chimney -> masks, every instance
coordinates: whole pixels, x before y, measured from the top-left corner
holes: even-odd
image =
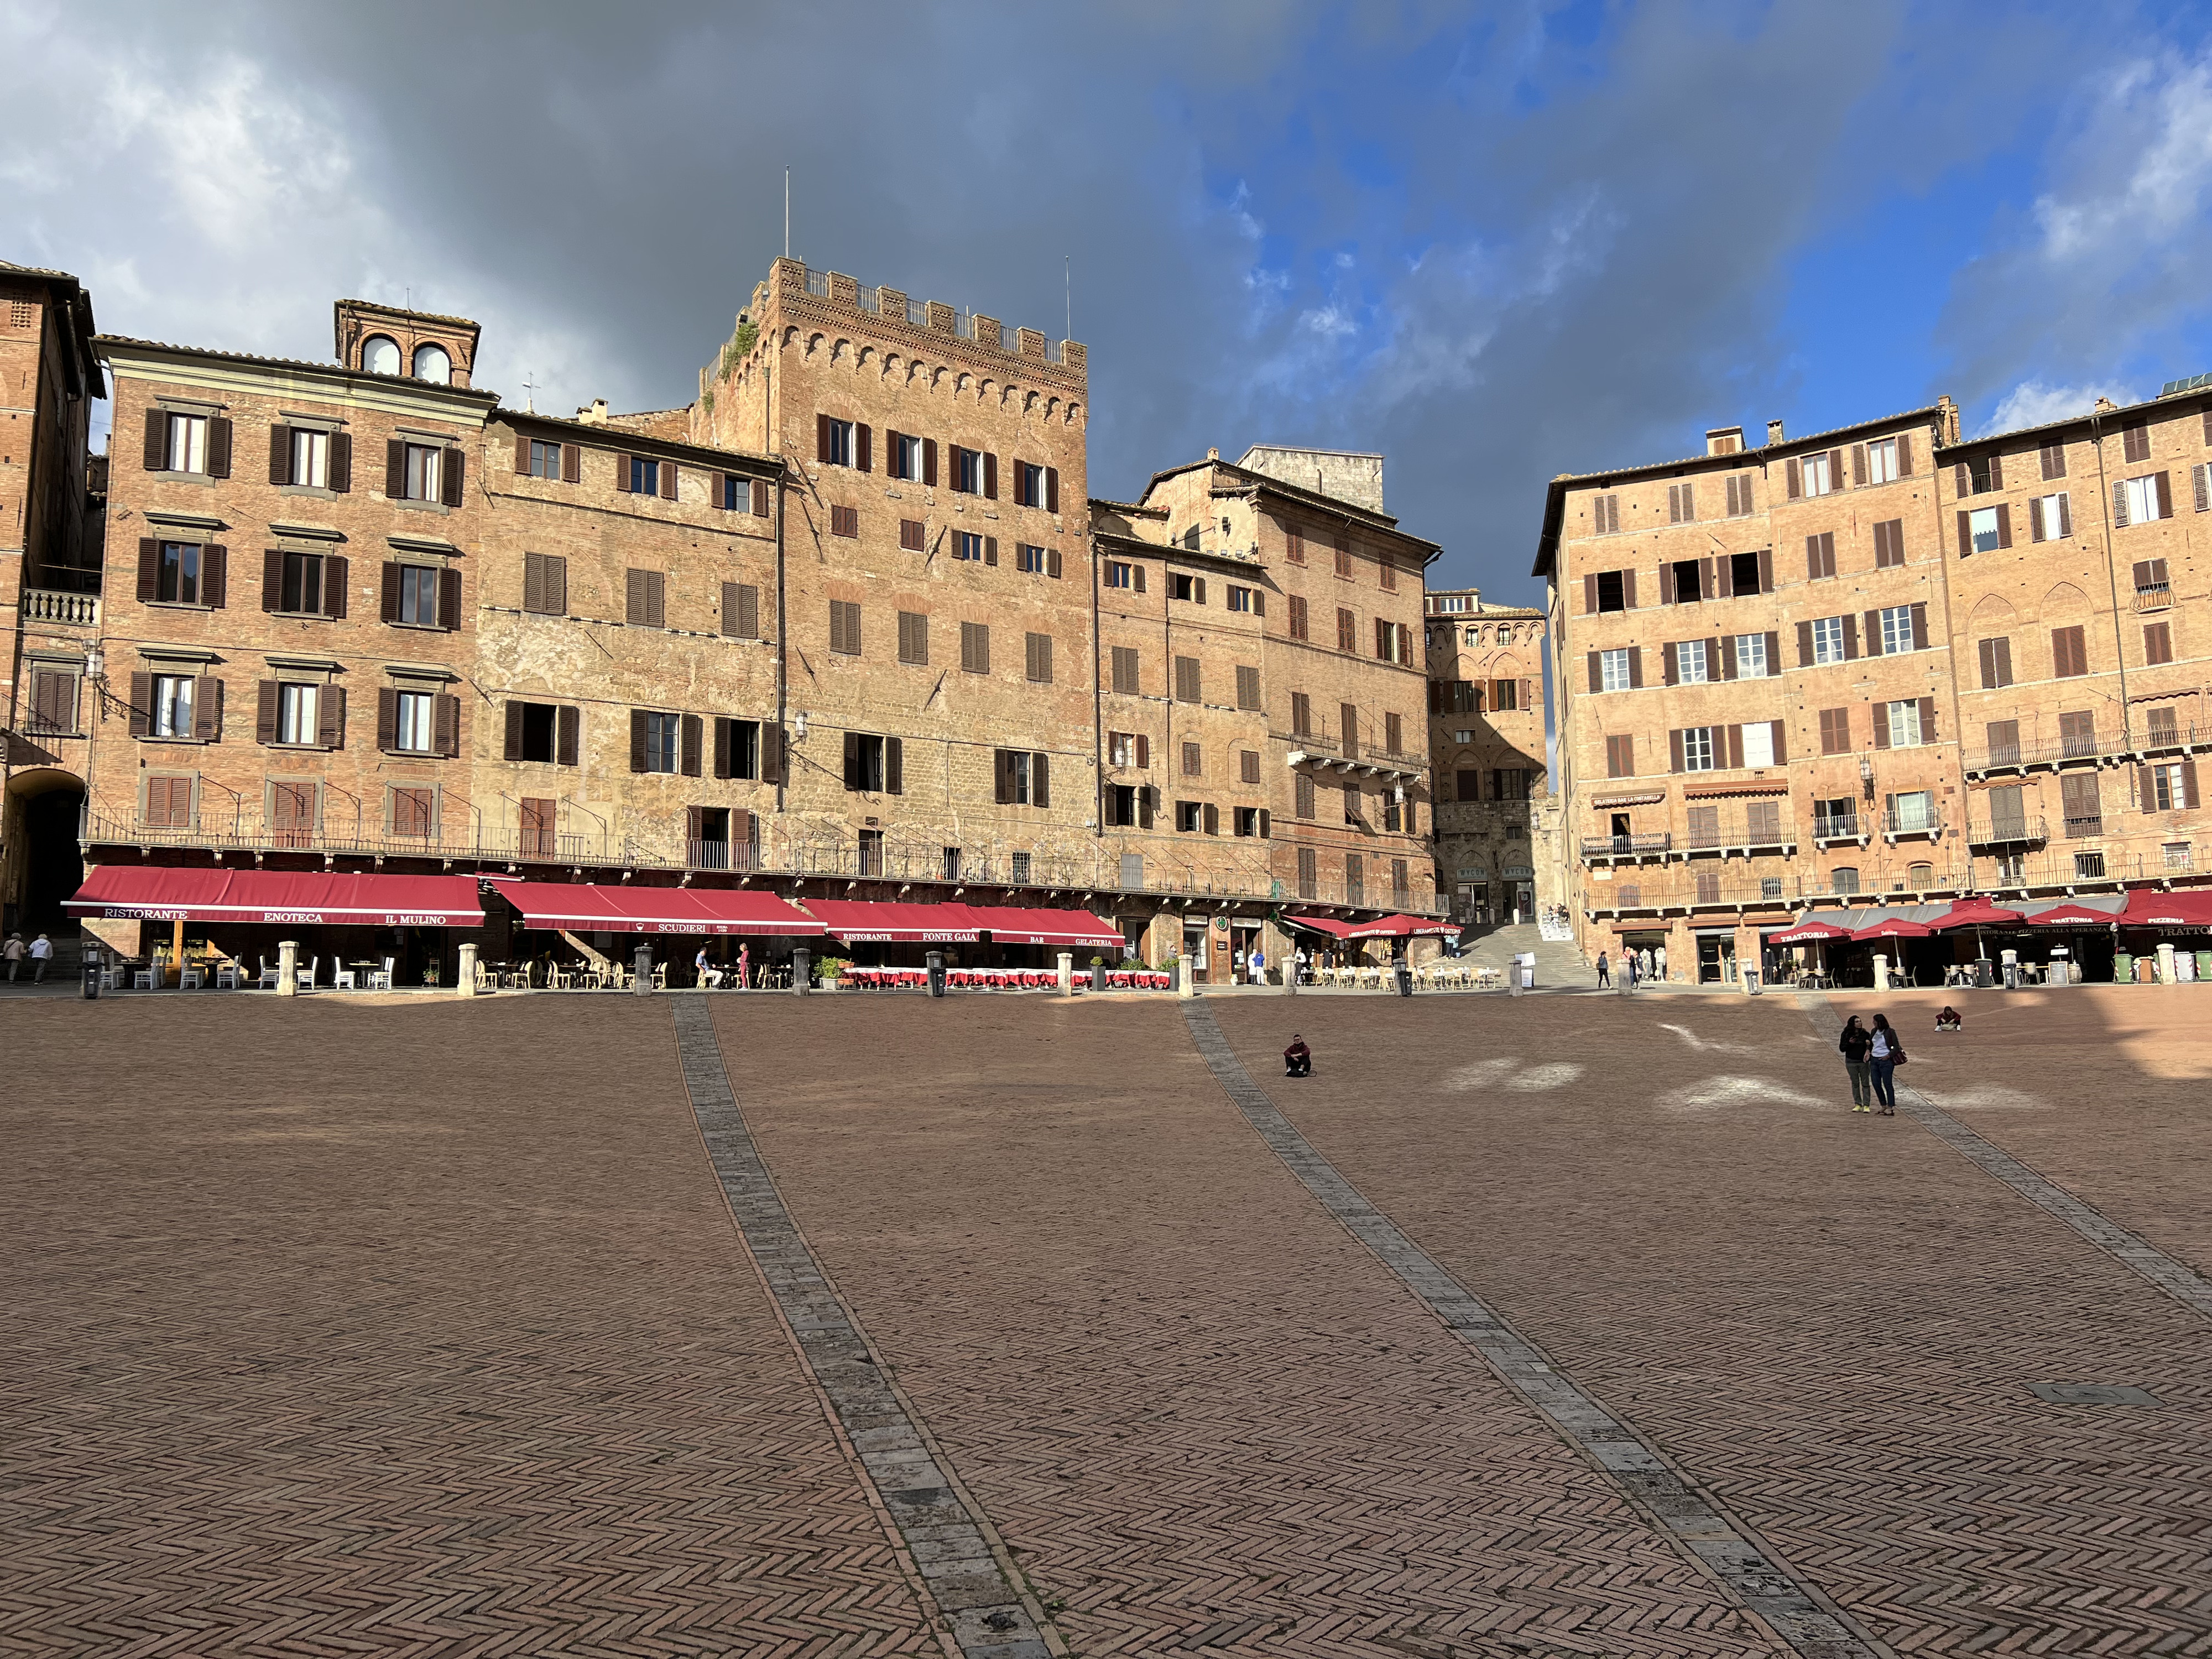
[[[1218,447],[1208,447],[1206,458],[1209,462],[1218,462],[1219,459],[1219,452]]]
[[[1771,419],[1767,423],[1767,442],[1769,446],[1779,445],[1784,441],[1784,422],[1779,419]]]
[[[593,425],[604,425],[607,422],[608,407],[606,400],[602,398],[594,399],[588,408],[579,408],[576,418],[581,423]]]
[[[2118,411],[2118,405],[2108,398],[2100,395],[2096,401],[2094,412],[2101,415]]]

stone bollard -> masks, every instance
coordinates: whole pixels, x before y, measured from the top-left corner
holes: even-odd
[[[280,952],[278,994],[283,996],[296,996],[298,993],[297,980],[297,964],[298,945],[296,941],[283,941],[278,945]],[[473,947],[464,946],[465,951]]]
[[[1059,994],[1071,999],[1074,994],[1073,975],[1073,957],[1071,952],[1063,951],[1057,953],[1057,981]]]
[[[1885,953],[1876,953],[1873,958],[1874,989],[1878,992],[1887,992],[1890,988],[1888,957]]]
[[[1288,995],[1296,995],[1298,990],[1298,969],[1295,952],[1286,955],[1281,967],[1285,994]]]
[[[1176,981],[1177,994],[1183,998],[1195,997],[1197,993],[1193,959],[1187,955],[1177,958]]]
[[[639,996],[650,996],[653,991],[653,966],[651,947],[640,945],[634,952],[632,993]]]
[[[812,961],[811,951],[804,949],[795,949],[793,957],[793,989],[795,994],[802,996],[811,994],[812,985]]]
[[[478,946],[474,943],[464,943],[459,947],[459,959],[453,994],[464,997],[474,997],[477,994]]]
[[[2168,985],[2177,983],[2174,959],[2174,948],[2171,943],[2160,943],[2156,946],[2155,959],[2155,972],[2157,982]]]

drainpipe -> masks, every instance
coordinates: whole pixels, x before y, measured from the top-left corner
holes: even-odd
[[[2112,538],[2112,530],[2111,501],[2105,468],[2100,415],[2093,410],[2090,416],[2093,441],[2097,456],[2100,513],[2115,629],[2116,655],[2118,666],[2122,708],[2122,734],[2124,744],[2132,746],[2124,639],[2118,609],[2116,565]]]
[[[1094,730],[1094,840],[1103,840],[1103,791],[1106,787],[1103,727],[1103,690],[1096,652],[1103,639],[1098,550],[1094,534],[1087,531],[1092,570],[1091,607]]]

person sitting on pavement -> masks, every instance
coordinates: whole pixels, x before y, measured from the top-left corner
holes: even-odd
[[[1300,1035],[1294,1032],[1292,1041],[1284,1052],[1286,1077],[1307,1077],[1311,1075],[1311,1053]]]
[[[1962,1019],[1954,1008],[1947,1005],[1937,1016],[1936,1028],[1938,1032],[1960,1032],[1964,1027]]]

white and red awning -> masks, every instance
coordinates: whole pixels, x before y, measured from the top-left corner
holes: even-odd
[[[1116,928],[1087,911],[1018,907],[966,907],[982,931],[988,933],[994,943],[1112,948],[1124,946],[1127,941]]]
[[[753,890],[522,882],[501,884],[500,893],[520,912],[527,926],[544,929],[695,936],[821,936],[823,925],[774,893]]]
[[[1306,929],[1340,939],[1344,939],[1355,924],[1337,919],[1301,915],[1285,915],[1279,919],[1286,925]]]
[[[1397,914],[1351,925],[1341,936],[1348,941],[1371,939],[1401,939],[1422,937],[1456,938],[1461,932],[1459,925],[1448,921]]]
[[[975,943],[984,928],[973,908],[962,904],[810,899],[805,907],[832,937],[845,942]]]
[[[479,927],[483,920],[474,877],[179,868],[107,865],[95,867],[65,908],[80,915],[95,918],[305,925]]]

